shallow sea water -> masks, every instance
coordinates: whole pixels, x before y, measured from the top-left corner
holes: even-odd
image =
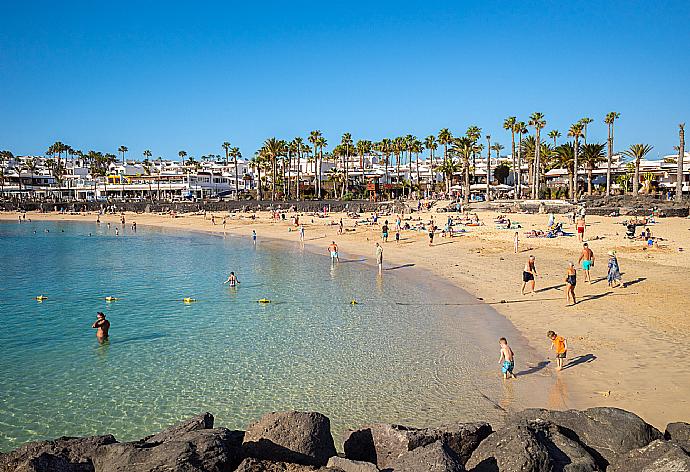
[[[240,429],[266,412],[292,409],[318,411],[330,417],[337,444],[344,429],[376,420],[422,426],[457,420],[495,420],[514,405],[531,396],[529,382],[506,389],[498,375],[496,333],[517,337],[512,325],[466,293],[410,267],[386,267],[381,277],[363,259],[345,257],[333,267],[325,254],[313,253],[297,244],[281,244],[259,240],[256,247],[247,239],[140,227],[136,233],[83,223],[0,223],[0,451],[10,450],[28,441],[60,436],[112,433],[120,440],[137,439],[203,410],[214,413],[217,425]],[[100,346],[91,327],[97,311],[104,311],[112,324],[110,342]],[[235,290],[222,284],[231,269],[242,282]],[[39,293],[50,297],[42,303],[34,299]],[[273,301],[263,306],[255,301],[265,297]],[[182,303],[185,296],[199,300],[193,304]],[[106,303],[105,296],[119,297],[118,302]]]

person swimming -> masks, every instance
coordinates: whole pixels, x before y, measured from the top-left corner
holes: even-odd
[[[229,284],[230,287],[234,287],[240,283],[235,274],[233,273],[235,272],[231,272],[224,284]]]
[[[97,329],[96,336],[99,343],[103,343],[108,340],[109,334],[110,322],[106,319],[106,315],[102,312],[97,312],[97,320],[92,326],[92,328]]]

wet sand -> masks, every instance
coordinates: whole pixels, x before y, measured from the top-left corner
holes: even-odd
[[[518,362],[517,370],[525,379],[538,375],[547,387],[524,405],[563,409],[604,405],[621,407],[635,412],[657,427],[663,428],[667,422],[690,418],[690,401],[686,398],[690,385],[690,367],[685,359],[685,338],[690,332],[689,296],[685,284],[690,263],[690,220],[678,218],[660,219],[651,229],[654,235],[665,239],[659,247],[647,249],[645,242],[624,240],[625,228],[620,223],[625,217],[589,217],[586,237],[596,256],[592,285],[584,283],[584,274],[578,270],[578,305],[565,307],[564,279],[567,261],[577,262],[581,248],[576,236],[551,239],[528,239],[523,233],[532,229],[546,229],[547,215],[510,214],[511,221],[520,223],[520,253],[513,254],[513,230],[498,230],[493,223],[494,212],[480,212],[479,216],[486,226],[464,228],[468,233],[452,238],[436,237],[434,245],[429,247],[426,232],[402,231],[399,244],[394,241],[394,230],[384,248],[384,270],[409,271],[413,277],[426,277],[426,273],[439,276],[494,308],[512,322],[523,338],[512,342]],[[305,223],[306,243],[324,251],[332,239],[337,242],[343,255],[374,260],[375,242],[381,242],[380,226],[353,226],[355,221],[341,214],[331,214],[326,219],[303,215],[299,218]],[[260,237],[297,242],[299,237],[295,227],[290,232],[290,212],[286,222],[274,222],[265,211],[252,220],[248,214],[229,214],[225,232],[248,237],[254,228]],[[216,213],[216,225],[211,225],[209,215],[181,215],[177,218],[159,215],[127,214],[127,223],[223,233],[221,213]],[[549,328],[566,337],[569,344],[568,363],[562,372],[554,373],[553,358],[545,333]],[[627,288],[611,290],[605,281],[607,250],[616,249]],[[529,254],[535,254],[539,273],[535,295],[520,294],[522,267]],[[506,382],[497,398],[518,409],[523,400],[515,391],[515,383]],[[26,216],[33,219],[95,221],[96,215],[32,214]],[[413,218],[433,219],[441,228],[449,214],[432,212],[413,213]],[[509,329],[511,324],[491,326],[492,321],[486,318],[487,334]],[[342,216],[347,232],[338,236],[336,223]],[[101,216],[103,222],[119,223],[119,215]],[[17,219],[16,213],[4,213],[0,218]],[[381,217],[380,222],[387,218],[392,229],[395,215]],[[574,227],[566,222],[565,230],[574,232]],[[567,222],[565,217],[557,216],[557,221]]]

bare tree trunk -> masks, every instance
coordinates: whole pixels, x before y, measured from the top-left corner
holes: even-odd
[[[576,135],[574,139],[574,189],[573,200],[576,201],[578,194],[578,173],[579,165],[578,167],[579,147],[579,141]]]
[[[636,160],[634,174],[633,191],[633,195],[636,196],[638,195],[639,179],[639,172],[640,160],[639,156]]]

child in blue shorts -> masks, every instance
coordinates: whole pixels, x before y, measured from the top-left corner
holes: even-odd
[[[503,337],[499,339],[499,344],[501,349],[501,353],[500,357],[499,362],[502,366],[503,379],[516,378],[513,372],[514,368],[514,354],[507,341],[506,338]]]

